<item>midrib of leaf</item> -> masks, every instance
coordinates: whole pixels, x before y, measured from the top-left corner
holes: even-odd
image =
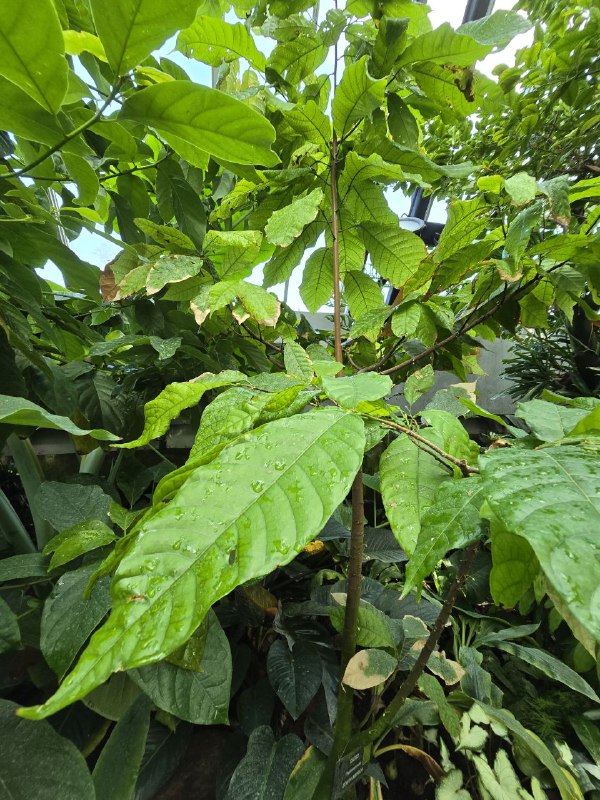
[[[125,37],[119,57],[116,73],[120,74],[127,47],[137,18],[138,17],[143,0],[136,0],[134,11],[130,19],[127,29],[126,37]]]
[[[578,492],[589,502],[593,510],[596,514],[600,514],[598,507],[594,503],[591,498],[583,489],[574,479],[570,473],[560,464],[552,454],[546,452],[546,456],[551,459],[554,463],[559,469],[572,483],[575,487]]]
[[[167,585],[163,591],[157,594],[147,603],[142,611],[129,626],[120,630],[117,636],[110,639],[109,648],[98,655],[96,659],[88,664],[83,677],[94,671],[96,667],[117,645],[130,631],[131,627],[138,624],[145,616],[153,611],[154,605],[160,601],[166,593],[171,591],[174,586],[194,569],[197,563],[211,546],[214,546],[218,539],[209,543],[205,549],[191,562],[189,567],[183,571]],[[320,430],[316,438],[312,440],[297,456],[286,470],[273,477],[273,481],[258,495],[254,498],[230,521],[225,525],[221,526],[222,533],[227,532],[235,521],[241,517],[270,490],[278,483],[280,479],[290,471],[305,454],[310,447],[318,446],[318,439],[322,438],[329,430],[341,421],[342,416],[336,416],[332,423],[326,428]],[[264,517],[263,508],[259,506],[260,510]],[[124,606],[122,605],[117,608],[117,612]],[[109,674],[113,672],[112,668]]]
[[[34,85],[40,95],[46,103],[45,107],[53,117],[54,116],[54,112],[50,106],[49,106],[44,93],[35,77],[21,57],[17,50],[13,46],[7,36],[0,30],[0,36],[7,44],[9,48],[14,54],[24,70]]]

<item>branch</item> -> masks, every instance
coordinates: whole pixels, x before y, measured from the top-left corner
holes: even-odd
[[[426,452],[430,450],[430,455],[436,455],[444,459],[458,467],[465,478],[472,474],[479,474],[480,470],[476,467],[468,465],[466,460],[456,458],[411,429],[398,423],[393,422],[389,420],[379,419],[380,422],[385,426],[404,433],[414,440],[415,444]]]
[[[114,99],[120,88],[120,81],[111,91],[106,100],[91,118],[68,133],[57,143],[27,165],[13,173],[13,177],[21,177],[42,163],[48,158],[61,149],[70,141],[75,138],[86,130],[101,118],[106,109]]]
[[[448,621],[458,596],[459,592],[472,565],[479,543],[475,542],[467,548],[435,624],[418,658],[397,692],[380,718],[368,729],[357,735],[351,742],[352,749],[366,746],[385,735],[394,726],[394,722],[404,703],[416,686],[419,678],[423,672],[429,659],[435,648]]]

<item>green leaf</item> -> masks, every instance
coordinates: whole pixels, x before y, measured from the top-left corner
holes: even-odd
[[[126,673],[116,673],[106,682],[98,687],[82,700],[84,705],[105,718],[114,721],[119,720],[140,695],[140,691]]]
[[[569,431],[569,436],[585,436],[591,434],[596,435],[600,434],[600,404],[599,406],[582,418],[578,422],[573,429]]]
[[[467,34],[478,42],[503,48],[514,37],[529,30],[531,26],[530,21],[515,11],[505,10],[499,10],[481,19],[464,23],[457,29],[460,34]]]
[[[519,172],[505,180],[505,189],[511,197],[513,204],[518,206],[527,204],[533,200],[538,192],[537,183],[534,177],[525,172]]]
[[[537,648],[528,647],[507,641],[499,641],[495,643],[496,648],[512,655],[539,670],[548,677],[563,684],[573,690],[587,697],[595,702],[600,704],[600,699],[593,688],[580,675],[565,664],[545,651]]]
[[[389,94],[387,98],[388,110],[388,127],[391,135],[394,141],[403,146],[412,149],[417,149],[419,144],[419,128],[415,118],[409,108],[401,99],[397,94]]]
[[[357,270],[353,270],[346,273],[344,277],[344,286],[346,298],[352,317],[356,319],[362,316],[371,310],[376,309],[384,305],[383,297],[381,288],[377,282],[363,272]]]
[[[117,568],[112,588],[113,610],[110,619],[92,638],[76,667],[49,702],[21,712],[34,717],[45,717],[83,696],[117,670],[141,666],[165,657],[188,639],[214,603],[237,586],[289,562],[321,530],[337,506],[344,499],[361,464],[365,442],[361,419],[332,408],[326,408],[272,422],[224,449],[211,463],[198,468],[168,505],[141,525],[137,538]],[[291,501],[283,507],[279,501],[283,491]]]
[[[383,454],[380,461],[380,477],[382,498],[390,525],[398,541],[407,554],[411,555],[415,549],[421,528],[421,516],[434,502],[437,491],[441,484],[450,478],[449,472],[430,455],[417,448],[407,435],[403,434],[396,438]]]
[[[272,730],[266,726],[261,726],[253,731],[250,737],[246,754],[237,766],[233,774],[224,800],[264,800],[282,798],[289,776],[305,750],[300,738],[293,734],[289,734],[276,741]]]
[[[194,380],[186,383],[171,383],[153,400],[144,405],[145,421],[144,430],[136,440],[118,446],[130,449],[141,446],[166,433],[172,420],[176,419],[184,409],[196,406],[206,391],[241,382],[247,382],[247,377],[240,373],[230,369],[218,374],[205,373]]]
[[[318,144],[324,144],[328,149],[331,138],[331,124],[328,118],[321,110],[314,101],[310,100],[305,104],[296,106],[290,111],[284,113],[285,119],[293,129],[293,130],[302,135],[305,141],[312,142]]]
[[[479,538],[483,532],[478,509],[478,500],[481,504],[483,487],[481,479],[474,477],[469,479],[457,480],[442,484],[436,494],[434,504],[424,512],[421,518],[421,527],[414,552],[407,565],[403,596],[407,595],[413,588],[420,589],[422,581],[429,575],[450,550],[464,547]]]
[[[600,524],[600,498],[598,491],[600,476],[600,462],[596,453],[573,447],[559,447],[534,451],[506,450],[495,451],[482,458],[482,467],[488,504],[509,532],[522,537],[531,546],[550,585],[571,614],[596,640],[600,639],[600,610],[595,599],[600,579],[600,564],[596,531]]]
[[[302,232],[288,247],[278,248],[272,258],[265,266],[264,271],[263,286],[267,288],[276,284],[285,282],[289,279],[295,267],[299,265],[306,250],[314,246],[321,231],[321,227],[318,221],[308,225]],[[329,285],[332,285],[332,278],[329,278]]]
[[[43,481],[36,495],[35,501],[41,515],[58,531],[63,531],[87,520],[108,520],[108,513],[112,499],[97,485],[66,484],[55,481]],[[53,549],[44,550],[45,554],[53,552]]]
[[[385,651],[372,648],[358,651],[349,661],[341,681],[355,690],[362,690],[372,688],[381,684],[393,673],[397,666],[397,659]]]
[[[228,640],[212,609],[207,616],[208,625],[200,627],[189,640],[188,646],[198,639],[196,646],[202,648],[202,655],[198,669],[188,669],[165,660],[130,671],[129,675],[140,689],[149,696],[157,707],[184,720],[201,725],[227,724],[232,674],[231,652]]]
[[[405,17],[397,18],[385,15],[379,20],[379,26],[374,45],[371,66],[373,75],[377,78],[381,78],[393,71],[397,58],[405,47],[406,42],[409,19]]]
[[[0,560],[0,584],[8,581],[42,577],[46,577],[48,570],[48,559],[39,553],[30,553],[26,554],[13,556]]]
[[[88,600],[83,597],[90,578],[98,565],[94,563],[66,573],[60,577],[50,595],[45,602],[41,622],[40,647],[45,659],[59,677],[66,673],[90,634],[102,620],[110,608],[109,578],[102,578],[96,582]]]
[[[515,265],[519,265],[526,250],[532,233],[535,230],[541,225],[542,217],[542,204],[536,203],[531,206],[524,209],[519,213],[511,223],[508,229],[505,241],[505,248],[511,257]]]
[[[403,625],[399,620],[393,619],[370,603],[361,599],[358,611],[357,644],[367,648],[387,647],[394,650],[403,638]],[[332,597],[337,606],[328,609],[332,624],[339,632],[343,631],[347,595],[343,593],[333,593]]]
[[[539,564],[530,545],[520,537],[508,532],[501,522],[492,515],[491,524],[491,549],[493,566],[490,575],[490,590],[495,603],[511,609],[515,606],[532,584],[539,572]]]
[[[180,251],[195,252],[195,246],[192,240],[176,228],[172,226],[158,224],[148,219],[142,218],[135,218],[133,221],[137,227],[147,236],[152,239],[163,248],[176,252]]]
[[[431,364],[426,364],[423,368],[418,369],[409,376],[405,384],[404,391],[404,395],[407,402],[411,405],[423,394],[433,388],[435,381],[435,374]]]
[[[306,195],[296,199],[290,204],[274,212],[269,219],[265,228],[265,235],[268,241],[278,246],[287,247],[300,235],[305,227],[316,218],[323,198],[323,189],[317,188]]]
[[[253,37],[242,23],[231,24],[215,17],[198,15],[190,27],[180,32],[177,41],[177,48],[188,57],[192,57],[213,67],[219,67],[223,62],[228,63],[242,57],[258,70],[263,71],[265,67],[265,57],[257,50]]]
[[[267,71],[273,71],[284,78],[286,82],[292,86],[296,86],[305,78],[319,67],[326,58],[328,50],[319,34],[304,30],[291,41],[282,42],[275,47],[267,62]]]
[[[61,26],[52,0],[4,0],[0,6],[0,48],[2,52],[0,63],[0,74],[22,89],[51,114],[57,114],[62,104],[68,87],[68,65],[64,55],[64,44]]]
[[[492,45],[483,44],[466,34],[455,31],[449,23],[445,22],[437,28],[414,39],[402,54],[398,62],[399,67],[424,61],[443,65],[449,63],[461,66],[469,66],[490,52]]]
[[[265,325],[271,327],[275,327],[280,314],[281,306],[280,302],[274,294],[265,290],[263,287],[244,281],[239,281],[237,287],[237,294],[240,300],[245,313],[240,314],[234,310],[234,316],[239,320],[240,324],[249,316],[261,325]]]
[[[360,227],[361,237],[366,249],[369,251],[373,265],[382,277],[386,279],[395,287],[402,287],[418,270],[421,262],[428,254],[424,243],[418,236],[395,225],[387,225],[369,222],[363,222]]]
[[[0,654],[4,653],[12,649],[20,643],[21,637],[18,621],[16,616],[4,599],[0,598]]]
[[[101,429],[86,430],[79,427],[66,417],[52,414],[36,404],[23,398],[4,395],[0,395],[0,423],[65,431],[76,436],[91,436],[96,439],[106,441],[118,441],[120,437]]]
[[[295,642],[291,649],[284,640],[278,639],[270,647],[267,660],[267,669],[270,682],[281,701],[295,721],[303,713],[321,686],[322,672],[321,660],[315,645],[301,640]]]
[[[323,388],[328,397],[343,407],[348,408],[355,408],[359,403],[378,400],[391,392],[393,384],[389,376],[379,375],[375,373],[365,373],[347,377],[322,377]]]
[[[146,290],[149,295],[155,294],[168,284],[180,282],[196,275],[202,270],[203,260],[199,258],[180,255],[168,255],[162,257],[152,264],[146,278]]]
[[[283,800],[312,800],[315,791],[326,766],[326,758],[315,746],[310,746],[295,766],[290,776],[285,789]]]
[[[588,414],[587,409],[565,407],[539,399],[517,404],[516,415],[523,419],[534,435],[543,442],[554,442],[566,438],[569,434]]]
[[[110,65],[116,75],[122,75],[141,63],[153,50],[157,49],[178,30],[190,24],[194,18],[198,5],[198,0],[134,0],[125,0],[116,4],[110,0],[89,0],[97,32],[103,45]]]
[[[44,548],[44,554],[53,553],[48,569],[50,571],[71,561],[88,552],[111,543],[116,537],[112,530],[102,522],[98,520],[91,519],[66,529],[50,540]]]
[[[340,138],[347,136],[355,125],[377,108],[383,104],[386,84],[385,78],[378,80],[373,79],[368,72],[367,65],[368,57],[364,56],[357,61],[346,66],[342,78],[336,90],[332,104],[332,115],[334,128]]]
[[[441,685],[433,676],[424,673],[419,679],[418,683],[419,687],[426,697],[431,700],[436,704],[441,721],[443,725],[455,741],[460,737],[460,722],[458,714],[448,701]]]
[[[99,756],[93,771],[93,777],[96,800],[113,800],[118,797],[124,800],[133,800],[138,776],[144,754],[149,729],[151,704],[147,697],[141,696],[131,705],[117,723]]]
[[[442,448],[451,455],[470,464],[477,464],[479,449],[476,443],[471,441],[465,428],[454,415],[446,411],[432,409],[423,411],[421,415],[442,439]]]
[[[252,230],[244,231],[223,231],[211,230],[206,233],[204,240],[204,255],[210,258],[220,278],[229,280],[237,278],[244,278],[249,276],[252,268],[260,259],[261,246],[263,242],[263,236],[261,232]]]
[[[487,224],[486,213],[488,208],[478,199],[463,201],[458,200],[451,202],[448,208],[448,218],[434,253],[434,260],[438,263],[450,257],[466,246],[472,243],[483,231]]]
[[[306,350],[293,340],[290,340],[285,343],[284,350],[284,363],[287,374],[297,377],[308,383],[312,380],[314,374],[312,361]]]
[[[170,81],[142,89],[129,97],[123,105],[119,117],[147,125],[155,129],[179,155],[188,160],[190,151],[200,151],[236,164],[258,164],[274,167],[279,159],[270,147],[275,138],[275,130],[264,117],[240,101],[217,90],[194,84],[189,81]]]
[[[491,706],[477,701],[489,718],[501,724],[507,729],[522,748],[529,752],[547,768],[552,776],[563,800],[583,800],[583,795],[572,777],[565,769],[561,768],[548,748],[536,735],[521,725],[509,711]]]
[[[98,195],[100,184],[96,171],[88,161],[83,157],[65,151],[62,155],[63,161],[71,177],[76,184],[78,189],[78,196],[74,201],[77,205],[84,206],[89,206],[94,203]]]
[[[94,787],[84,757],[72,742],[58,734],[48,722],[36,723],[19,719],[16,713],[18,706],[10,701],[0,699],[0,748],[2,753],[7,754],[0,762],[0,784],[3,798],[7,800],[39,800],[43,798],[54,797],[64,800],[91,800],[94,796]]]
[[[311,312],[315,312],[330,299],[333,289],[333,268],[332,251],[328,248],[318,248],[308,258],[304,268],[303,277],[300,287],[300,295],[307,308]]]

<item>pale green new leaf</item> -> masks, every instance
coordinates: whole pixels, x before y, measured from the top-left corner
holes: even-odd
[[[537,183],[534,177],[524,172],[519,172],[505,180],[504,185],[506,190],[511,197],[514,205],[524,205],[534,199],[537,193]]]
[[[116,3],[112,0],[89,0],[97,32],[104,47],[110,65],[116,75],[122,75],[141,63],[153,50],[157,49],[177,31],[191,23],[198,8],[198,0],[120,0]]]
[[[378,400],[391,392],[393,384],[389,376],[381,375],[374,373],[364,373],[346,377],[322,377],[323,388],[328,397],[345,408],[355,408],[359,403]]]
[[[346,299],[352,317],[356,319],[362,316],[371,310],[380,308],[384,303],[381,287],[370,277],[363,272],[356,270],[351,270],[344,275],[344,286]]]
[[[112,530],[105,524],[97,519],[90,519],[62,531],[51,539],[44,548],[43,555],[53,554],[48,567],[48,572],[69,562],[88,552],[111,543],[116,537]]]
[[[206,391],[235,383],[246,382],[247,378],[241,373],[232,370],[228,370],[218,374],[206,373],[189,382],[169,384],[155,399],[148,402],[144,407],[145,419],[144,429],[138,438],[118,446],[130,449],[141,446],[166,433],[171,422],[179,416],[182,411],[197,404]]]
[[[154,128],[184,158],[189,154],[189,147],[236,164],[259,164],[271,167],[278,163],[278,158],[270,147],[275,138],[275,130],[265,117],[235,98],[217,90],[182,80],[177,80],[150,86],[135,93],[126,100],[120,113],[121,119],[129,119]]]
[[[469,66],[490,52],[493,46],[482,44],[469,36],[455,31],[449,23],[445,22],[437,28],[416,38],[404,51],[398,63],[401,66],[418,62],[426,62],[441,64],[451,63],[460,66]]]
[[[414,371],[407,379],[404,388],[404,396],[409,405],[413,405],[416,400],[429,390],[433,388],[435,381],[435,374],[431,364],[426,364],[421,368]]]
[[[382,497],[389,522],[396,538],[404,550],[410,555],[414,552],[421,528],[421,516],[434,503],[436,494],[441,484],[451,478],[450,473],[432,456],[419,449],[407,435],[402,434],[392,442],[380,459],[380,476]],[[437,443],[431,434],[423,432],[426,437]]]
[[[499,10],[480,19],[465,23],[458,28],[458,33],[469,35],[478,42],[503,48],[514,37],[531,29],[531,22],[513,10]]]
[[[523,255],[528,245],[532,232],[540,226],[542,218],[542,207],[541,203],[536,203],[529,207],[522,210],[511,223],[506,234],[505,247],[517,267],[520,263]]]
[[[363,222],[360,227],[360,231],[363,243],[370,254],[373,265],[382,277],[386,279],[395,287],[402,287],[417,271],[422,260],[428,255],[424,242],[415,234],[394,225],[386,225],[379,223]]]
[[[193,257],[181,255],[165,255],[153,263],[146,277],[146,290],[148,295],[154,294],[161,290],[168,284],[180,282],[197,275],[201,272],[203,265],[203,260],[197,257]]]
[[[420,589],[422,581],[429,575],[450,550],[463,547],[478,539],[482,532],[482,526],[477,503],[481,503],[483,487],[480,478],[474,477],[469,479],[457,480],[442,484],[437,492],[434,504],[424,512],[421,518],[421,527],[414,552],[407,565],[403,595],[408,594],[413,588]]]
[[[263,287],[242,280],[237,283],[237,291],[236,293],[240,300],[245,313],[241,315],[234,310],[234,316],[239,319],[240,323],[248,316],[252,317],[260,324],[271,327],[275,326],[279,317],[281,306],[280,302],[274,294],[265,290]]]
[[[307,308],[311,312],[315,312],[330,299],[333,289],[333,270],[332,251],[328,248],[318,248],[309,257],[304,267],[303,278],[300,287],[300,295]]]
[[[68,83],[68,65],[64,55],[64,43],[61,26],[52,0],[3,0],[0,4],[0,74],[23,90],[52,115],[58,113],[66,94]]]
[[[570,613],[596,640],[600,640],[600,605],[598,601],[600,580],[600,546],[597,533],[600,527],[600,460],[597,453],[569,446],[529,451],[518,449],[497,450],[482,457],[482,470],[485,482],[485,494],[490,507],[510,532],[523,538],[531,546],[550,585]]]
[[[383,103],[386,83],[386,79],[375,80],[369,75],[367,67],[368,56],[365,56],[359,60],[346,66],[342,78],[336,90],[332,105],[332,114],[334,127],[338,136],[342,138],[348,135],[354,126]]]
[[[76,425],[68,418],[50,413],[36,404],[23,398],[4,395],[0,395],[0,423],[23,426],[37,427],[56,430],[62,430],[76,436],[91,436],[96,439],[106,441],[118,441],[120,437],[101,429],[83,429]]]
[[[22,715],[37,718],[46,716],[84,696],[115,672],[160,660],[187,641],[215,602],[240,585],[291,561],[319,531],[348,492],[362,459],[365,442],[363,422],[358,417],[328,407],[271,423],[226,448],[213,462],[197,469],[166,507],[143,523],[132,546],[118,566],[112,588],[113,610],[108,621],[92,638],[74,670],[45,705],[21,711]],[[290,503],[281,504],[284,495]]]
[[[290,204],[274,212],[269,219],[265,228],[265,235],[268,241],[276,245],[285,247],[291,244],[302,232],[305,227],[316,218],[323,198],[323,189],[317,188],[308,194],[295,200]]]
[[[177,39],[177,49],[186,55],[208,64],[213,67],[217,67],[224,62],[230,62],[239,58],[243,58],[260,71],[264,70],[265,64],[265,57],[257,49],[252,35],[242,23],[231,24],[222,19],[206,16],[198,15],[191,26],[181,31]]]
[[[314,372],[311,358],[303,347],[293,340],[290,340],[285,343],[284,350],[284,365],[288,374],[301,379],[308,383],[313,379]]]

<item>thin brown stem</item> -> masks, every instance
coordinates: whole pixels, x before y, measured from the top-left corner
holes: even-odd
[[[437,454],[439,457],[456,466],[460,469],[465,478],[472,474],[477,474],[481,471],[476,467],[470,465],[463,459],[456,458],[411,429],[398,423],[388,420],[379,420],[385,426],[403,433],[410,437],[414,442],[424,450],[431,451],[431,455]]]
[[[468,547],[461,562],[455,578],[450,588],[435,624],[417,660],[384,712],[378,720],[369,728],[356,736],[351,743],[353,747],[363,747],[383,737],[394,726],[394,722],[405,701],[416,687],[418,680],[422,674],[430,657],[434,650],[449,619],[461,588],[473,562],[479,543],[475,542]]]

